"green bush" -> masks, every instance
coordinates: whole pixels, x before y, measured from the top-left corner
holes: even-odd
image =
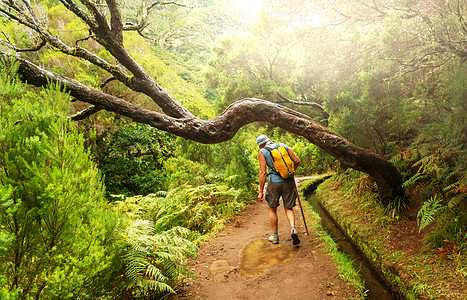
[[[305,143],[300,140],[296,140],[298,141],[292,146],[292,149],[296,155],[300,158],[300,165],[297,171],[298,174],[309,175],[325,173],[331,170],[336,168],[335,160],[332,156],[313,144],[309,143]]]
[[[217,229],[224,224],[225,221],[233,216],[245,207],[245,198],[241,196],[241,191],[230,187],[226,185],[216,184],[205,184],[198,186],[193,186],[185,185],[172,189],[167,192],[160,192],[144,196],[140,196],[130,197],[116,203],[120,209],[135,218],[150,220],[154,222],[154,227],[157,232],[168,230],[175,226],[184,227],[192,231],[193,239],[201,235]]]
[[[128,196],[149,194],[161,189],[167,179],[166,172],[164,168],[165,162],[168,158],[172,156],[175,148],[174,139],[171,135],[146,125],[131,123],[120,126],[114,131],[109,131],[103,134],[94,148],[94,153],[97,158],[99,168],[104,176],[107,194],[123,194]]]
[[[9,294],[22,299],[37,298],[48,299],[97,298],[105,294],[113,277],[112,269],[118,261],[114,258],[120,254],[115,244],[117,218],[107,206],[104,196],[104,190],[98,171],[83,146],[83,139],[66,115],[69,98],[55,86],[37,93],[21,94],[21,87],[15,76],[15,64],[2,61],[0,91],[8,91],[0,94],[1,105],[0,116],[0,209],[0,277],[3,286],[8,286],[8,292],[2,287],[0,291],[2,297]],[[18,86],[5,89],[5,77]]]
[[[174,157],[167,160],[166,166],[166,170],[169,175],[166,186],[166,189],[169,190],[185,185],[197,186],[214,182],[222,180],[220,174],[216,175],[217,174],[212,173],[208,165],[200,163],[181,157]],[[211,170],[214,172],[216,170]]]

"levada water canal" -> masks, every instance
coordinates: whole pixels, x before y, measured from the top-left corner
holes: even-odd
[[[346,233],[344,229],[338,224],[324,207],[320,203],[320,201],[314,193],[310,193],[312,194],[306,195],[306,199],[311,205],[314,211],[320,216],[322,226],[336,243],[339,247],[340,251],[345,253],[354,261],[356,265],[360,267],[359,271],[365,281],[365,286],[368,291],[367,294],[367,299],[374,300],[390,300],[403,299],[393,291],[369,260],[363,253],[361,249],[356,245]]]

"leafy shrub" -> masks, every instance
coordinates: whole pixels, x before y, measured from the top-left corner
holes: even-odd
[[[200,163],[181,157],[174,157],[167,160],[166,166],[166,170],[169,175],[170,173],[167,183],[167,188],[172,189],[184,185],[194,185],[192,186],[200,185],[208,183],[209,179],[213,177],[213,176],[210,172],[208,165]]]
[[[310,175],[315,174],[325,173],[335,168],[335,160],[332,156],[313,144],[309,143],[305,143],[299,140],[292,147],[292,149],[300,159],[300,165],[298,169],[298,174]]]
[[[98,298],[106,293],[113,277],[112,268],[119,265],[116,259],[120,252],[115,242],[117,219],[114,213],[108,209],[104,196],[104,189],[97,169],[83,145],[83,139],[66,115],[69,98],[61,92],[59,87],[51,87],[39,93],[20,94],[21,88],[11,92],[1,94],[0,127],[0,141],[2,145],[0,155],[0,280],[10,287],[10,297],[16,293],[19,298],[65,299],[74,298]],[[19,84],[14,75],[15,65],[4,61],[1,67],[2,79],[7,72],[14,83]],[[0,293],[4,296],[5,292],[2,287]]]
[[[252,136],[242,128],[232,140],[217,144],[210,145],[206,145],[191,141],[179,139],[181,147],[177,149],[176,155],[185,159],[181,159],[179,167],[183,168],[183,172],[171,167],[169,172],[173,171],[180,174],[173,176],[171,180],[175,179],[183,184],[183,177],[186,171],[188,177],[186,183],[193,185],[197,185],[200,183],[193,182],[191,176],[196,175],[200,179],[207,183],[219,183],[229,185],[237,189],[241,189],[246,193],[256,190],[257,172],[255,163],[257,157],[251,158],[251,142],[257,138]],[[172,182],[169,184],[172,187],[179,185]],[[192,167],[187,168],[188,164]]]
[[[222,162],[226,167],[225,175],[227,183],[238,189],[243,189],[246,191],[256,190],[257,172],[255,166],[250,157],[248,149],[245,145],[234,140],[220,145],[217,154],[219,159],[222,159]]]
[[[226,219],[231,217],[245,206],[245,199],[240,196],[241,191],[237,190],[225,185],[213,184],[206,184],[196,187],[185,185],[172,189],[167,192],[152,194],[145,196],[141,196],[129,197],[122,201],[116,203],[120,210],[134,217],[153,221],[155,230],[158,232],[168,230],[175,226],[179,226],[187,228],[194,231],[192,238],[216,229],[223,225]]]
[[[107,194],[123,194],[128,196],[146,194],[152,193],[161,189],[167,179],[166,172],[164,168],[165,162],[169,157],[173,156],[173,152],[175,148],[174,139],[171,135],[143,124],[124,124],[112,132],[109,131],[101,136],[99,142],[94,146],[99,168],[104,176],[107,192]]]

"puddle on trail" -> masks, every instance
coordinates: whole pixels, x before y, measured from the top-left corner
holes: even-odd
[[[298,250],[299,248],[294,246],[281,244],[273,244],[265,239],[260,239],[252,242],[246,246],[241,255],[241,263],[239,269],[241,276],[248,278],[261,274],[263,271],[272,266],[290,261]]]

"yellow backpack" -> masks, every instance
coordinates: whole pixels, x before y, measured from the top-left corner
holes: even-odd
[[[294,166],[293,162],[290,157],[287,150],[284,146],[280,146],[274,149],[270,149],[270,148],[266,146],[265,149],[269,151],[270,151],[272,160],[274,167],[279,174],[283,179],[287,179],[288,178],[294,174]]]

